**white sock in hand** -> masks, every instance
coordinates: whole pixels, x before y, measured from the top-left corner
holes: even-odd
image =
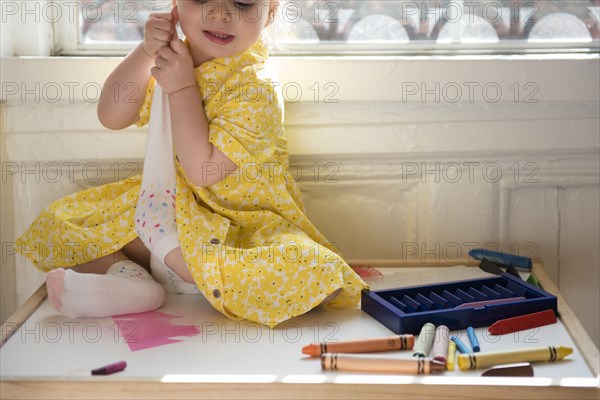
[[[49,299],[57,311],[70,318],[83,317],[101,317],[150,311],[158,308],[163,304],[165,297],[165,292],[162,286],[153,279],[144,268],[132,261],[127,260],[117,262],[109,268],[106,274],[79,273],[69,269],[57,269],[49,272],[46,281]]]
[[[166,255],[174,249],[180,246],[177,229],[175,206],[177,180],[173,149],[171,125],[168,97],[157,83],[155,88],[149,125],[140,194],[136,207],[135,216],[135,228],[142,242],[157,259],[164,263]]]

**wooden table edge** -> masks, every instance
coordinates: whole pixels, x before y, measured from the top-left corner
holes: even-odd
[[[47,293],[46,284],[44,283],[2,324],[1,328],[2,338],[1,336],[0,349],[12,336],[46,299]]]
[[[327,382],[319,383],[285,383],[281,382],[253,383],[162,382],[157,380],[28,380],[0,381],[0,391],[5,399],[101,399],[161,399],[224,398],[265,399],[300,398],[323,399],[362,399],[366,398],[389,399],[407,398],[430,399],[476,399],[484,398],[488,400],[509,398],[513,400],[524,399],[558,400],[597,399],[599,390],[593,387],[540,386],[481,385],[436,384],[424,385],[420,383],[394,384],[381,383],[361,384]]]

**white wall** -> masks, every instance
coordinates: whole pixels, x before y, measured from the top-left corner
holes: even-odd
[[[310,216],[332,242],[337,242],[347,259],[389,259],[437,261],[465,258],[470,247],[480,246],[495,247],[542,259],[551,278],[555,281],[598,346],[599,342],[600,221],[599,170],[600,133],[598,56],[517,56],[509,57],[450,57],[273,59],[287,93],[286,123],[292,162],[302,169],[295,169]],[[13,179],[3,179],[3,215],[14,215],[14,230],[2,223],[2,243],[11,242],[50,201],[77,189],[128,176],[129,167],[139,166],[144,151],[145,131],[133,127],[123,132],[108,132],[96,120],[94,87],[99,87],[119,59],[36,58],[32,59],[2,59],[2,81],[18,85],[2,106],[3,174]],[[44,277],[17,257],[9,257],[1,269],[9,271],[14,260],[17,264],[17,303],[21,303]],[[10,289],[3,276],[2,298],[11,300]],[[62,177],[56,180],[55,168],[63,166]],[[4,194],[12,192],[13,210]]]

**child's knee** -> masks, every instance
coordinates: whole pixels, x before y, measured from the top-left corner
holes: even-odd
[[[136,238],[124,246],[121,250],[129,259],[135,262],[143,267],[148,271],[150,271],[150,266],[149,262],[150,258],[150,252],[139,237]]]

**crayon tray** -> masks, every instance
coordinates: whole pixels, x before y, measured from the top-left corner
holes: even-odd
[[[362,294],[361,309],[372,317],[397,334],[407,333],[418,334],[425,323],[430,322],[436,325],[445,325],[451,330],[465,329],[469,326],[478,327],[491,325],[498,320],[551,309],[557,314],[557,298],[543,290],[509,274],[505,273],[496,277],[468,280],[377,291],[364,290]],[[524,297],[525,298],[501,303],[469,306],[468,303],[515,298]]]

